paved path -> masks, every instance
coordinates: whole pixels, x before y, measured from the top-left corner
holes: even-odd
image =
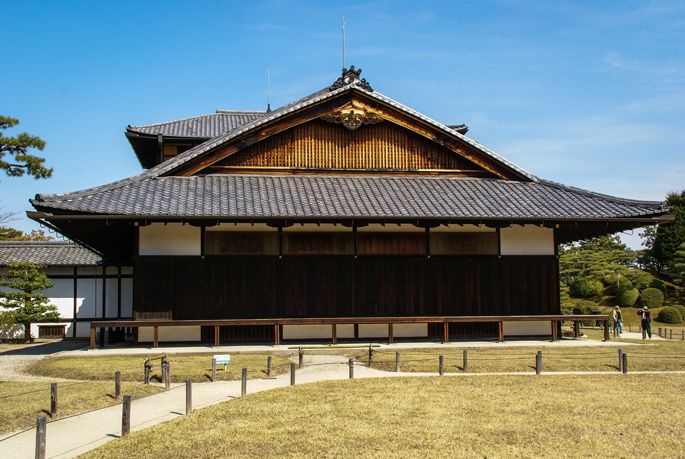
[[[121,431],[122,405],[117,405],[107,408],[47,423],[47,458],[70,458],[91,450],[111,440],[120,437]],[[185,384],[173,384],[171,390],[133,401],[131,413],[131,430],[136,431],[185,415]],[[326,380],[349,379],[347,359],[339,355],[328,355],[314,354],[305,356],[305,368],[296,370],[296,384],[300,384]],[[222,382],[193,384],[193,408],[197,409],[240,397],[241,381]],[[35,458],[35,428],[0,440],[0,459]],[[608,346],[630,346],[635,344],[577,340],[565,340],[553,343],[532,340],[503,343],[482,343],[483,347],[532,345],[545,347]],[[203,348],[193,347],[159,350],[135,348],[121,349],[114,348],[95,351],[78,350],[70,351],[69,355],[100,355],[146,353],[169,353],[198,352]],[[247,380],[247,394],[290,385],[290,372],[273,378]],[[374,370],[360,365],[354,365],[354,377],[359,378],[436,375],[436,373],[397,373]],[[245,352],[255,351],[264,352],[297,352],[282,345],[277,350],[272,346],[253,346],[241,348],[207,348],[215,353],[238,353],[240,349]],[[435,343],[427,343],[423,346],[419,343],[408,343],[404,345],[382,345],[382,351],[399,350],[405,347],[437,347]],[[445,347],[459,347],[458,342]],[[337,352],[352,351],[349,349],[337,349]],[[470,342],[466,347],[479,347]],[[459,376],[478,376],[466,374]]]

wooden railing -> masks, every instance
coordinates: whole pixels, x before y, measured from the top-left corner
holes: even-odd
[[[274,326],[275,334],[275,345],[280,345],[280,325],[332,325],[332,344],[337,344],[336,326],[340,324],[388,324],[388,342],[393,343],[393,324],[423,323],[444,323],[444,343],[449,342],[449,323],[486,322],[495,322],[499,324],[498,341],[504,341],[503,322],[536,321],[550,321],[551,325],[550,332],[553,341],[558,340],[558,323],[564,321],[571,321],[575,323],[575,337],[579,336],[579,321],[604,321],[604,340],[609,341],[610,337],[609,316],[585,315],[531,315],[527,316],[435,316],[413,317],[358,317],[251,319],[195,320],[171,320],[101,321],[91,322],[90,345],[91,349],[95,349],[95,339],[96,329],[124,327],[130,328],[147,327],[154,327],[153,347],[158,347],[158,333],[159,327],[170,326],[215,326],[215,346],[220,346],[220,338],[219,327],[226,326]]]

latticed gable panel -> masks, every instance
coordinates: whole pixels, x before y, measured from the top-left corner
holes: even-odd
[[[315,120],[289,129],[243,149],[219,161],[202,172],[229,173],[233,170],[258,169],[288,170],[295,169],[370,171],[448,171],[481,176],[487,173],[484,169],[459,154],[417,134],[389,122],[362,126],[354,130],[320,120]]]

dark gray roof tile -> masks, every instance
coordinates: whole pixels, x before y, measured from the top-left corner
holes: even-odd
[[[17,262],[21,262],[43,264],[50,266],[95,266],[100,262],[101,258],[96,254],[71,242],[51,241],[0,241],[0,266],[6,266],[10,263]]]

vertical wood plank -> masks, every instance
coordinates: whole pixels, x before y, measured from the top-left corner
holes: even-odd
[[[390,323],[388,325],[388,331],[389,343],[392,344],[393,342],[393,325],[394,324]]]
[[[337,344],[337,326],[336,324],[332,324],[332,344]]]
[[[219,327],[218,325],[214,327],[214,345],[215,347],[219,347],[220,345],[220,325]]]
[[[159,327],[154,325],[153,347],[153,348],[157,348],[158,346],[158,337]]]

